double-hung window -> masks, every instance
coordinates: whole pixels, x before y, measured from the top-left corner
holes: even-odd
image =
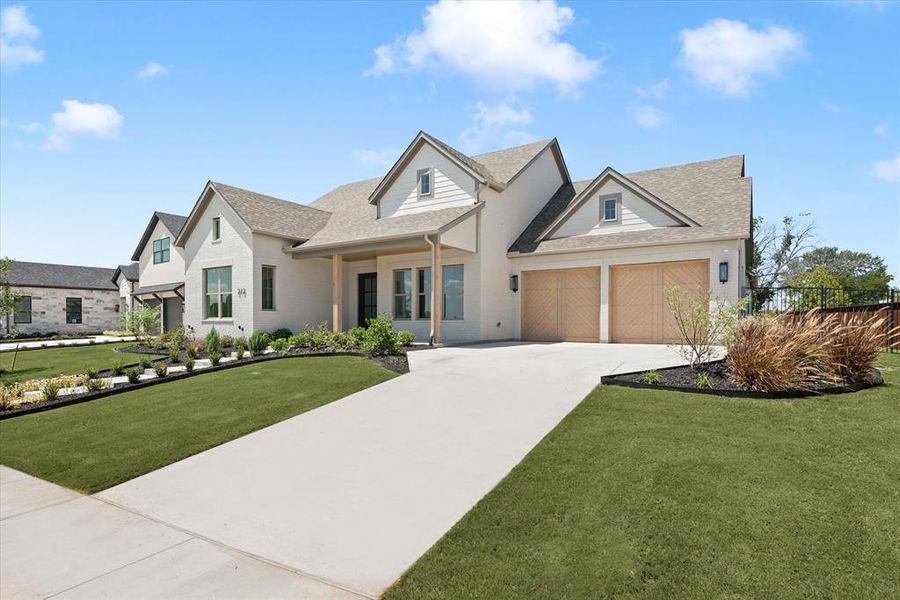
[[[460,320],[464,319],[464,269],[463,265],[449,265],[443,267],[443,320]]]
[[[429,319],[431,316],[431,302],[432,286],[431,267],[417,269],[417,318],[422,319]]]
[[[157,264],[169,262],[170,258],[170,239],[166,237],[164,238],[153,241],[153,263]]]
[[[618,220],[619,200],[619,196],[603,197],[602,200],[602,217],[604,222],[614,222]]]
[[[15,299],[14,322],[16,324],[28,324],[32,323],[32,296],[20,296]]]
[[[66,324],[82,324],[82,298],[78,297],[66,297]]]
[[[219,319],[232,318],[232,271],[230,266],[207,269],[204,270],[205,318],[210,319]]]
[[[417,194],[419,198],[432,196],[433,190],[433,180],[434,168],[428,168],[426,169],[421,169],[417,171]]]
[[[399,319],[410,319],[412,314],[412,269],[405,269],[393,271],[393,298],[394,318]]]
[[[275,266],[262,265],[261,287],[262,291],[262,310],[275,310],[274,294],[275,288]]]

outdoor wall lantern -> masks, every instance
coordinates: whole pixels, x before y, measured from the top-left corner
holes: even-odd
[[[722,284],[728,281],[728,262],[719,262],[719,280]]]
[[[509,287],[512,292],[517,292],[519,288],[519,279],[518,275],[510,275]]]

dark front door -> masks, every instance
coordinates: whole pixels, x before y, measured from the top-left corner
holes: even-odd
[[[358,275],[358,325],[365,326],[368,319],[377,317],[377,273],[364,273]]]

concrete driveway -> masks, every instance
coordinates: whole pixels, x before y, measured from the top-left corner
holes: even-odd
[[[410,353],[411,373],[202,453],[98,494],[93,500],[162,525],[186,536],[331,588],[336,596],[350,592],[372,597],[379,595],[523,458],[607,373],[672,366],[681,362],[672,351],[663,346],[511,343],[447,348]],[[89,581],[88,595],[103,595],[105,578],[113,590],[128,579],[128,570],[140,568],[141,561]],[[135,575],[150,595],[174,574],[157,568],[154,577]]]

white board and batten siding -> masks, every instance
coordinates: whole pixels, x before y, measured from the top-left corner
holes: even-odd
[[[620,185],[617,181],[608,180],[551,234],[551,239],[576,236],[597,235],[627,231],[633,231],[664,227],[678,226],[680,223],[628,189]],[[620,218],[615,222],[603,222],[601,218],[602,208],[600,204],[600,197],[621,193]]]
[[[473,205],[476,200],[476,180],[450,160],[429,145],[424,144],[391,184],[379,201],[379,218],[386,218],[454,207]],[[419,199],[417,185],[417,171],[429,168],[434,168],[433,193]]]

